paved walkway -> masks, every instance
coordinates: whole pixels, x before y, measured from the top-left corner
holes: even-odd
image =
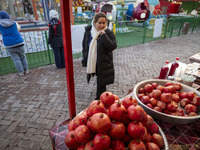
[[[47,132],[56,124],[69,118],[69,113],[67,97],[67,86],[65,73],[65,69],[56,69],[55,65],[50,65],[30,70],[30,74],[19,78],[15,73],[7,75],[0,76],[0,150],[47,150],[52,150],[51,143]],[[171,62],[175,60],[176,57],[179,57],[181,62],[188,63],[189,57],[199,52],[200,50],[200,33],[195,33],[172,38],[139,45],[115,50],[114,53],[115,77],[115,83],[108,86],[108,90],[116,94],[121,98],[127,95],[128,89],[133,88],[135,84],[142,80],[149,79],[158,75],[161,67],[167,59]],[[75,92],[76,96],[76,107],[77,113],[86,108],[91,101],[95,98],[96,90],[96,83],[94,78],[88,85],[86,81],[86,68],[81,67],[81,59],[75,59],[74,64]]]

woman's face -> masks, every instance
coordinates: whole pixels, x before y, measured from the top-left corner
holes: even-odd
[[[95,24],[95,26],[98,31],[102,30],[106,27],[107,23],[107,22],[106,18],[102,17],[101,16]]]

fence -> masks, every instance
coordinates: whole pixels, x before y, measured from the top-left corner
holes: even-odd
[[[157,38],[153,38],[154,24],[148,24],[148,26],[146,22],[139,22],[137,23],[129,21],[123,22],[116,22],[116,33],[115,31],[117,42],[118,48],[126,47],[134,45],[152,41],[160,39],[170,38],[174,36],[178,36],[184,34],[182,31],[185,22],[188,22],[190,25],[188,32],[188,33],[192,33],[200,29],[200,18],[185,18],[181,17],[179,18],[171,18],[167,20],[165,20],[162,29],[162,34],[161,36]],[[30,70],[32,68],[33,68],[50,64],[54,63],[54,56],[52,50],[51,50],[46,42],[47,40],[47,30],[39,30],[39,34],[37,29],[33,31],[27,31],[22,33],[22,35],[25,41],[25,46],[28,51],[26,54]],[[8,74],[9,73],[16,72],[16,70],[13,62],[9,56],[5,56],[8,55],[5,49],[3,49],[0,44],[0,75]],[[73,58],[81,57],[81,53],[75,53],[77,54],[73,54]]]

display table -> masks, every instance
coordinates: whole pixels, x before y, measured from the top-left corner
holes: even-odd
[[[170,150],[200,150],[200,120],[198,120],[190,124],[182,125],[175,125],[155,120],[158,125],[162,128],[163,132],[164,132],[168,142]],[[50,137],[52,142],[53,149],[56,150],[68,150],[66,146],[64,141],[65,139],[65,137],[68,131],[67,127],[70,120],[66,120],[66,121],[60,123],[52,128],[49,132]]]

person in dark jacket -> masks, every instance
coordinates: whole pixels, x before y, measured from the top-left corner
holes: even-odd
[[[34,21],[33,12],[33,8],[30,2],[28,1],[30,0],[23,0],[22,3],[24,7],[24,11],[25,17],[31,21]]]
[[[26,57],[25,53],[24,40],[19,32],[20,28],[19,24],[11,19],[8,13],[2,10],[1,12],[0,10],[0,33],[1,33],[3,38],[3,42],[14,63],[18,71],[18,75],[21,76],[22,76],[29,73],[27,60]]]
[[[83,47],[82,51],[83,55],[82,62],[83,67],[87,67],[87,80],[89,84],[89,82],[91,77],[95,75],[97,76],[97,87],[96,98],[94,99],[99,99],[101,94],[106,91],[106,85],[114,83],[114,74],[113,55],[113,51],[117,46],[116,39],[114,33],[108,28],[107,27],[108,20],[105,14],[101,12],[96,14],[95,14],[94,18],[92,22],[92,25],[87,26],[85,29],[84,37],[82,43]]]
[[[55,58],[55,63],[58,69],[59,68],[65,68],[64,50],[63,44],[62,33],[62,28],[61,21],[59,19],[58,12],[55,10],[51,10],[50,13],[49,31],[49,37],[48,42],[51,46],[53,49],[54,54]]]

